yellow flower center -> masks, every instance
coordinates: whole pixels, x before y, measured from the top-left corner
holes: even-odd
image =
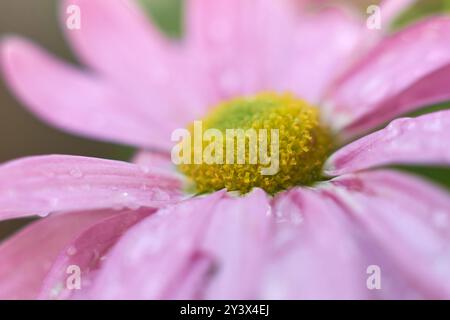
[[[225,188],[230,191],[237,191],[243,194],[249,192],[256,186],[271,194],[299,185],[309,185],[320,179],[322,167],[327,156],[331,150],[333,140],[329,130],[320,121],[319,110],[306,102],[296,98],[291,94],[281,94],[265,92],[254,96],[234,99],[220,104],[201,122],[195,122],[189,129],[191,139],[186,142],[190,153],[187,157],[187,150],[183,150],[185,162],[178,165],[179,170],[189,178],[193,191],[200,193],[211,192]]]

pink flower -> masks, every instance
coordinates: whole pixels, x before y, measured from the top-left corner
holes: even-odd
[[[183,178],[169,168],[170,132],[204,116],[207,107],[236,96],[250,95],[264,90],[289,91],[321,107],[336,131],[348,141],[406,112],[450,99],[450,18],[433,16],[392,35],[366,29],[364,18],[342,8],[327,9],[311,14],[287,1],[253,0],[187,0],[186,34],[182,42],[165,39],[129,1],[94,0],[73,0],[65,2],[80,6],[82,19],[81,30],[64,30],[86,69],[68,65],[21,38],[7,38],[1,44],[1,64],[7,82],[23,103],[44,120],[69,132],[132,145],[159,153],[141,152],[133,163],[73,156],[38,156],[16,160],[0,166],[0,220],[35,215],[45,216],[0,245],[0,298],[136,298],[140,299],[213,298],[343,298],[450,298],[450,199],[447,192],[418,178],[379,166],[402,163],[450,165],[450,111],[443,111],[414,118],[397,119],[383,129],[341,147],[326,162],[323,173],[332,178],[309,187],[296,187],[272,197],[257,187],[248,195],[236,197],[223,190],[190,199],[181,189]],[[384,25],[410,1],[385,1]],[[81,269],[81,290],[73,290],[67,284],[71,265]],[[381,288],[371,290],[368,279],[373,266],[381,271]]]

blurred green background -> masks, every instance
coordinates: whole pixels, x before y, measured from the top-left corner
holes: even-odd
[[[46,154],[74,154],[125,160],[129,159],[133,152],[132,148],[89,140],[69,135],[48,126],[36,119],[19,104],[5,86],[4,82],[0,80],[0,163],[16,158],[29,155]],[[0,0],[0,36],[11,34],[18,34],[33,40],[55,54],[75,64],[77,62],[64,40],[57,18],[58,0]],[[182,16],[183,0],[140,0],[142,5],[162,29],[171,37],[180,37],[182,33],[183,18]],[[419,0],[415,6],[401,16],[395,23],[395,28],[400,28],[424,15],[440,12],[450,11],[450,0]],[[448,168],[403,167],[401,169],[408,170],[428,177],[450,189],[450,174]],[[30,221],[30,219],[19,219],[0,223],[0,240]],[[340,0],[331,2],[350,2],[364,12],[368,5],[377,3],[380,1],[356,0]],[[432,106],[433,109],[448,108],[448,105]]]

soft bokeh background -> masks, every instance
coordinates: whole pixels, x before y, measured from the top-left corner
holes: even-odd
[[[0,82],[0,163],[16,158],[29,155],[46,154],[72,154],[126,160],[134,153],[131,148],[80,138],[63,133],[44,124],[29,113],[13,97],[1,79]],[[76,64],[77,62],[64,40],[57,18],[58,6],[58,0],[0,0],[0,37],[10,34],[18,34],[33,40],[55,54]],[[182,33],[182,0],[140,0],[143,6],[169,36],[174,37],[180,37]],[[425,14],[430,14],[438,11],[442,12],[450,10],[450,0],[420,0],[419,4],[399,18],[395,26],[400,27]],[[416,168],[412,171],[426,176],[446,186],[450,186],[450,176],[447,168]],[[20,219],[0,223],[0,240],[30,221],[32,219]],[[332,2],[351,2],[363,10],[370,4],[375,4],[380,1],[358,0],[340,0]],[[448,108],[444,105],[437,108]]]

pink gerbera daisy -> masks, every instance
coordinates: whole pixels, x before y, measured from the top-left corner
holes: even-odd
[[[413,118],[398,119],[378,131],[355,139],[408,111],[450,99],[450,18],[435,16],[419,22],[392,35],[366,28],[365,18],[348,8],[336,7],[308,12],[301,1],[245,0],[186,0],[186,35],[179,41],[165,39],[130,0],[70,0],[63,3],[63,23],[65,27],[67,5],[77,5],[81,11],[81,29],[67,30],[67,37],[86,68],[82,69],[56,59],[22,38],[6,38],[1,45],[1,64],[5,79],[19,99],[43,120],[74,133],[135,146],[143,149],[132,163],[75,156],[56,155],[29,157],[0,165],[0,220],[36,215],[43,217],[0,245],[0,298],[197,299],[403,298],[450,298],[450,199],[447,192],[416,177],[380,166],[403,164],[450,165],[450,111],[442,111]],[[173,130],[186,127],[195,120],[219,114],[218,121],[256,115],[259,123],[280,129],[290,147],[281,145],[281,173],[263,180],[249,174],[249,168],[183,167],[181,176],[170,163]],[[411,1],[390,0],[381,4],[384,27]],[[190,182],[202,195],[184,193],[184,183]],[[80,286],[70,287],[68,281],[79,270]],[[218,113],[209,110],[215,105],[226,106]],[[371,271],[380,273],[373,287]],[[282,161],[286,160],[302,160],[295,165]],[[299,124],[296,114],[304,116]]]

